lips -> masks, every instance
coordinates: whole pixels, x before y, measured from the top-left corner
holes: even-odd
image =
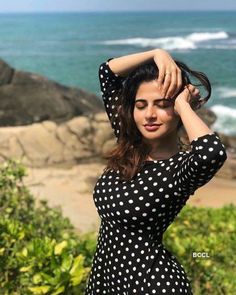
[[[149,123],[151,124],[146,124],[143,126],[159,126],[163,124],[159,124],[153,123],[154,124]]]
[[[159,127],[163,124],[145,124],[144,126],[147,131],[154,131],[158,129],[159,129]]]

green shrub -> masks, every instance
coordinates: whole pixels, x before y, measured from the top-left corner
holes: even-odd
[[[163,240],[166,247],[170,252],[174,254],[184,267],[189,278],[195,295],[232,295],[236,294],[236,261],[235,257],[236,249],[236,207],[231,204],[218,209],[206,208],[198,208],[186,205],[170,226],[164,236]],[[193,258],[193,252],[203,252],[208,253],[209,258]]]
[[[46,201],[41,201],[37,206],[33,197],[23,183],[23,178],[25,175],[25,168],[19,163],[15,161],[9,161],[0,168],[0,293],[5,295],[20,294],[24,295],[31,294],[74,294],[79,295],[84,293],[87,278],[91,267],[92,259],[96,245],[96,234],[94,233],[78,236],[74,231],[73,227],[68,219],[62,217],[60,208],[52,209],[49,208]]]
[[[0,294],[9,295],[50,294],[82,295],[84,292],[97,242],[97,233],[92,232],[81,235],[76,234],[73,227],[67,218],[63,218],[60,209],[50,209],[45,201],[41,201],[37,207],[35,201],[24,184],[25,168],[18,163],[10,160],[0,168]],[[236,261],[235,257],[236,249],[236,207],[232,205],[225,206],[219,209],[205,208],[197,208],[186,205],[165,233],[163,241],[166,248],[175,255],[184,267],[192,285],[194,295],[236,295]],[[193,252],[207,252],[210,258],[192,258]]]

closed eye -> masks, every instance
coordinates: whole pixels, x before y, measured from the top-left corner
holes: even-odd
[[[155,106],[156,104],[159,108],[163,109],[171,107],[173,104],[173,102],[167,99],[162,99],[164,100],[160,100],[156,102],[155,101]],[[137,109],[143,109],[148,105],[144,102],[140,102],[140,101],[135,104],[135,105]]]

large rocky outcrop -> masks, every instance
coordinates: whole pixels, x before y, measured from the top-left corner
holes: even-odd
[[[101,162],[101,156],[116,143],[106,113],[102,113],[92,114],[76,117],[64,123],[60,124],[50,121],[45,121],[41,123],[36,123],[27,126],[5,127],[0,127],[0,163],[10,158],[14,158],[21,159],[25,165],[33,167],[41,167],[89,162],[96,160]]]
[[[47,120],[53,121],[58,123],[66,121],[76,116],[83,115],[90,113],[96,113],[103,110],[103,106],[101,100],[95,95],[86,91],[77,88],[67,87],[36,74],[15,70],[2,60],[0,60],[0,126],[13,126],[26,125]]]

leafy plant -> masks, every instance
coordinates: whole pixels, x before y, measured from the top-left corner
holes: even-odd
[[[23,182],[23,177],[27,174],[25,169],[18,161],[9,161],[0,167],[0,294],[7,295],[52,294],[80,295],[84,294],[87,281],[96,247],[97,233],[91,232],[82,235],[76,233],[68,218],[63,217],[60,208],[49,209],[46,201],[42,201],[36,206],[35,200]],[[197,208],[186,205],[165,233],[163,241],[166,248],[183,264],[192,286],[194,295],[236,295],[236,262],[235,258],[236,248],[236,208],[233,204],[218,209],[206,208]],[[193,258],[193,252],[208,253],[208,258],[201,257]]]
[[[190,206],[185,206],[175,220],[169,227],[164,237],[164,243],[167,249],[177,257],[184,267],[189,278],[195,295],[208,295],[212,294],[216,295],[232,295],[236,294],[236,261],[235,257],[236,249],[236,207],[232,204],[217,209],[209,208],[198,208]],[[206,253],[200,257],[193,257],[195,253]],[[207,254],[208,258],[203,256]]]
[[[83,294],[88,276],[91,266],[92,259],[96,244],[96,239],[93,233],[78,236],[75,232],[73,227],[68,219],[63,217],[60,208],[49,209],[46,201],[41,201],[37,207],[33,197],[23,183],[23,177],[27,174],[25,169],[18,161],[9,161],[2,166],[0,170],[0,286],[2,294],[6,295],[11,294],[54,294]],[[89,238],[92,235],[93,239]]]

